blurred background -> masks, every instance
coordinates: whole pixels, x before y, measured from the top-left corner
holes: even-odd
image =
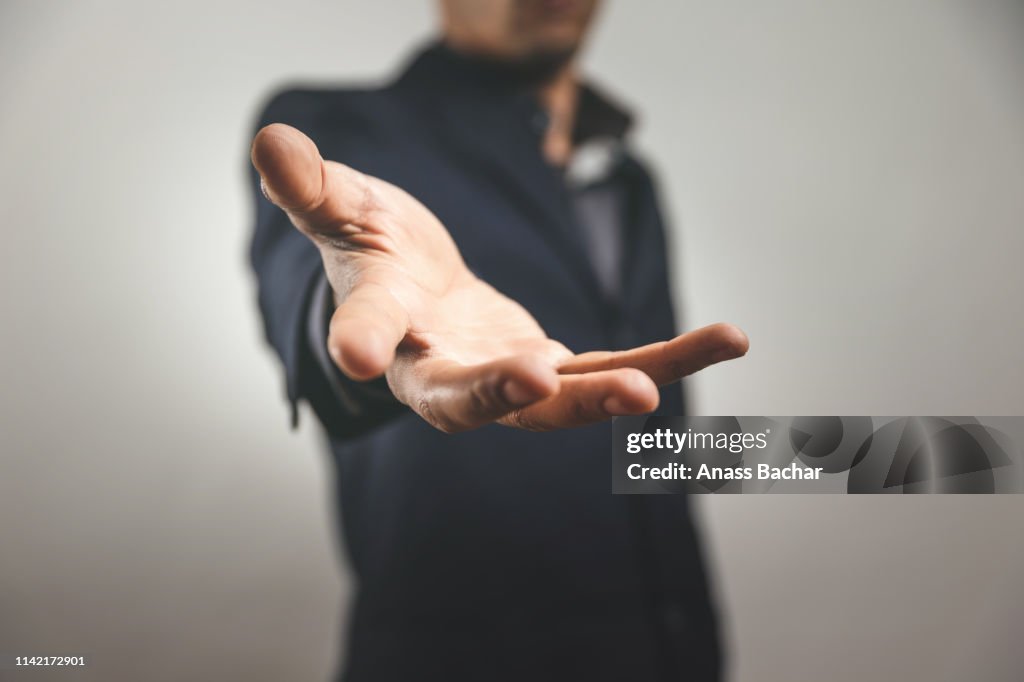
[[[262,340],[244,251],[251,215],[245,171],[254,115],[269,91],[282,83],[385,79],[432,30],[435,10],[428,0],[369,2],[338,0],[175,2],[3,0],[0,6],[0,297],[3,319],[0,361],[0,653],[87,654],[89,669],[0,673],[2,679],[321,681],[337,665],[349,579],[337,562],[330,507],[331,476],[311,414],[292,433],[278,369]],[[1024,415],[1024,268],[1024,3],[1013,0],[928,0],[677,2],[608,0],[586,58],[589,72],[641,112],[638,143],[661,174],[661,189],[676,230],[672,244],[678,296],[687,328],[725,319],[746,328],[753,343],[747,359],[705,372],[690,385],[700,414]],[[1024,497],[752,496],[698,501],[724,615],[734,681],[1019,680],[1024,662]]]

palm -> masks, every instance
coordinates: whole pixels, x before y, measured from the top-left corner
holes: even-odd
[[[560,428],[603,420],[613,415],[649,412],[658,404],[657,387],[719,361],[744,354],[746,337],[731,325],[714,325],[668,341],[628,351],[577,355],[547,336],[527,310],[470,273],[446,229],[423,205],[398,188],[334,162],[323,162],[311,141],[296,130],[276,124],[262,130],[253,144],[253,157],[269,197],[288,212],[294,224],[318,245],[339,306],[332,320],[328,346],[339,367],[352,378],[364,380],[384,374],[395,396],[441,430],[458,431],[494,421],[530,429]]]
[[[422,327],[414,326],[408,337],[409,345],[427,347],[440,358],[465,365],[475,365],[518,354],[535,354],[550,359],[554,365],[572,356],[571,352],[561,344],[548,338],[533,317],[521,306],[478,279],[472,278],[455,285],[445,294],[434,301],[436,309]]]
[[[358,228],[330,235],[335,261],[329,269],[355,274],[352,287],[367,284],[387,289],[400,300],[410,318],[405,341],[398,354],[427,355],[465,365],[475,365],[518,353],[536,353],[559,362],[572,354],[563,346],[547,338],[540,326],[524,308],[472,274],[466,266],[448,232],[428,209],[397,187],[377,180],[372,194],[363,193],[363,201],[390,206],[384,218],[375,210],[364,211]],[[351,169],[327,161],[330,172],[353,179]],[[332,282],[337,292],[343,285]],[[430,349],[428,354],[415,349]]]

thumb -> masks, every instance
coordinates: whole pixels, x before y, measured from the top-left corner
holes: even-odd
[[[269,200],[286,211],[294,224],[309,235],[334,234],[344,225],[364,223],[376,205],[381,183],[341,163],[324,161],[312,140],[297,129],[284,124],[275,123],[262,128],[254,138],[251,150],[252,163],[260,174],[262,188]]]
[[[302,213],[314,209],[323,193],[323,161],[316,146],[311,139],[296,129],[284,124],[274,123],[261,129],[254,138],[251,149],[251,160],[260,175],[262,187],[269,200],[283,209]]]

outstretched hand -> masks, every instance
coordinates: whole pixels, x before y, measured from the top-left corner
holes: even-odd
[[[576,354],[548,336],[524,308],[471,273],[446,229],[428,209],[400,188],[333,161],[324,161],[312,141],[296,129],[277,123],[261,129],[252,144],[252,159],[267,197],[288,214],[293,224],[318,246],[337,306],[329,327],[328,350],[336,365],[353,380],[368,380],[384,375],[394,395],[436,428],[452,433],[494,422],[535,431],[585,425],[619,415],[643,414],[658,407],[658,388],[721,361],[743,356],[749,346],[744,332],[729,324],[716,324],[665,341],[625,351]]]

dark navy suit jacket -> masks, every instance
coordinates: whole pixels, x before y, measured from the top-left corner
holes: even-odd
[[[267,337],[283,362],[289,401],[308,400],[330,436],[345,546],[357,579],[344,672],[347,680],[710,680],[719,676],[719,646],[701,558],[684,495],[612,496],[610,423],[545,434],[493,426],[451,436],[435,430],[408,410],[383,403],[357,418],[340,406],[305,339],[310,291],[323,272],[318,252],[259,191],[253,176],[258,218],[250,247]],[[497,83],[440,46],[424,51],[397,81],[381,89],[293,89],[272,98],[259,123],[285,122],[309,134],[324,155],[403,187],[433,211],[451,232],[471,270],[530,311],[549,335],[576,351],[624,348],[672,337],[676,332],[670,297],[663,228],[652,181],[637,159],[625,162],[629,190],[624,289],[618,301],[602,296],[584,251],[561,174],[541,157],[536,101],[528,95]],[[663,390],[659,413],[682,414],[682,394],[678,385]]]

